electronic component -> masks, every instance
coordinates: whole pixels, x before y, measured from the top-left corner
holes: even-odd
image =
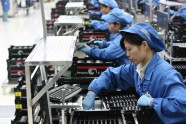
[[[108,109],[118,109],[123,110],[127,112],[132,112],[139,111],[141,108],[137,106],[137,101],[139,97],[137,93],[133,90],[128,90],[126,91],[121,91],[109,92],[105,92],[100,96],[103,102],[103,105]]]
[[[79,86],[75,85],[74,86],[66,84],[63,85],[58,87],[57,87],[49,91],[49,96],[51,101],[53,102],[57,102],[58,103],[62,102],[62,89],[65,89],[65,100],[66,100],[76,95],[82,90]]]
[[[70,121],[70,124],[138,124],[135,114],[129,113],[123,113],[123,111],[117,110],[104,110],[88,111],[81,111],[75,110],[77,111],[73,111]],[[142,123],[145,124],[147,123]]]
[[[99,60],[88,57],[82,58],[74,57],[73,59],[73,63],[71,67],[71,75],[75,77],[96,77],[98,76],[110,66],[115,67],[119,66],[118,65],[118,61],[107,61]]]
[[[167,51],[172,57],[177,58],[185,58],[186,56],[186,43],[182,42],[181,43],[178,39],[178,41],[173,41],[172,46],[171,48],[170,43],[169,41],[167,44],[167,50],[166,48]]]
[[[9,59],[14,58],[24,58],[28,56],[31,52],[35,46],[35,45],[31,46],[10,46],[9,50],[8,48],[9,54]]]
[[[91,40],[91,39],[102,40],[108,41],[109,39],[109,32],[107,31],[94,30],[90,30],[89,29],[85,30],[80,30],[79,35],[79,42],[87,42]]]

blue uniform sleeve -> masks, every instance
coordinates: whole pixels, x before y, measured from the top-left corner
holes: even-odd
[[[108,29],[108,22],[104,21],[102,21],[94,20],[93,24],[92,24],[94,28],[94,29],[99,30],[104,30]]]
[[[90,56],[94,57],[95,58],[107,60],[115,60],[125,55],[126,54],[125,51],[123,51],[121,47],[117,45],[113,42],[110,42],[110,45],[106,48],[102,49],[96,48],[95,47],[91,49]]]
[[[161,92],[161,97],[163,98],[154,98],[153,106],[156,112],[161,119],[164,123],[176,124],[186,122],[186,88],[184,84],[181,82],[183,82],[182,78],[180,74],[174,70],[173,71],[167,74],[162,78],[160,83],[160,87],[159,91]]]
[[[107,60],[115,60],[125,55],[126,54],[125,51],[124,52],[122,48],[121,48],[119,43],[121,38],[121,35],[119,35],[114,41],[110,41],[110,42],[106,44],[105,42],[104,47],[107,47],[103,49],[96,48],[92,48],[90,52],[90,56],[94,57],[95,58]]]
[[[117,33],[112,33],[110,30],[109,32],[109,37],[110,41],[114,40],[118,35]]]
[[[124,90],[129,88],[130,87],[134,87],[135,84],[134,83],[133,75],[132,75],[134,70],[132,64],[127,64],[129,65],[123,65],[116,68],[111,67],[107,68],[107,70],[103,72],[100,76],[92,81],[88,88],[88,90],[92,90],[93,91],[97,94],[99,94],[102,90],[106,90],[113,91],[117,89],[119,89]]]
[[[103,48],[105,48],[109,46],[112,41],[102,41],[103,43]]]

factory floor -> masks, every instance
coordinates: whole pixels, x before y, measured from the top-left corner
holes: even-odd
[[[38,39],[42,38],[43,34],[42,29],[42,25],[40,8],[36,7],[37,8],[30,8],[29,11],[29,15],[26,15],[26,10],[22,9],[18,9],[18,13],[14,17],[10,17],[7,22],[3,22],[1,17],[0,20],[0,54],[1,52],[0,59],[0,109],[0,124],[11,124],[11,119],[15,118],[14,117],[15,109],[15,105],[14,101],[15,97],[13,89],[14,86],[15,88],[15,84],[11,85],[7,84],[9,83],[7,79],[7,65],[6,61],[8,58],[8,49],[11,45],[20,46],[32,45],[35,44]],[[50,19],[51,8],[53,7],[54,9],[56,1],[53,1],[49,3],[48,2],[44,3],[46,19]],[[142,15],[141,16],[137,16],[137,18],[138,22],[144,18]]]

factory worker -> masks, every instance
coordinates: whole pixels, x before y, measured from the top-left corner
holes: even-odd
[[[114,0],[99,0],[100,8],[103,15],[107,14],[113,10],[111,9],[118,8],[118,5],[116,1]],[[97,30],[107,30],[108,28],[108,23],[105,21],[95,20],[91,20],[89,26],[90,26]],[[110,32],[110,37],[109,37],[110,39],[108,40],[112,40],[117,36],[115,35],[111,33]]]
[[[114,8],[109,14],[105,15],[102,16],[102,20],[103,19],[109,23],[108,27],[111,32],[116,34],[118,36],[112,41],[94,41],[94,44],[96,44],[100,47],[92,47],[92,48],[86,44],[85,43],[81,49],[78,50],[85,53],[91,57],[104,60],[119,60],[120,65],[125,64],[129,64],[130,62],[127,57],[125,52],[124,52],[120,46],[120,41],[122,37],[119,32],[119,30],[129,28],[129,26],[133,20],[133,16],[117,8]]]
[[[2,7],[3,13],[2,17],[3,21],[4,22],[8,22],[8,12],[10,9],[10,0],[1,0]]]
[[[123,36],[120,44],[122,48],[126,51],[128,56],[132,63],[127,65],[123,65],[116,68],[110,67],[105,71],[97,78],[92,81],[88,88],[88,94],[84,99],[82,104],[84,109],[95,109],[94,104],[95,96],[99,94],[103,90],[107,90],[112,91],[118,89],[124,90],[131,87],[135,87],[136,91],[140,96],[137,102],[138,106],[148,106],[155,111],[149,119],[149,124],[186,124],[186,87],[183,83],[183,80],[181,74],[175,70],[176,69],[160,57],[157,53],[165,49],[165,46],[162,40],[158,34],[152,26],[146,23],[137,23],[128,29],[124,30],[120,32]]]
[[[117,8],[118,8],[118,5],[115,0],[99,0],[100,8],[102,13],[104,14],[108,14],[112,9]],[[90,26],[92,26],[97,30],[104,30],[108,29],[107,25],[109,24],[104,21],[92,20],[90,24]]]
[[[100,8],[99,3],[99,1],[97,0],[89,0],[89,2],[93,8],[94,6],[95,9],[99,9]],[[90,11],[89,14],[93,16],[96,16],[101,17],[103,15],[102,11],[94,12],[95,11]]]

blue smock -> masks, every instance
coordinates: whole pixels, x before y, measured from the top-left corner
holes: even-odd
[[[130,62],[127,56],[126,57],[126,52],[124,51],[123,50],[120,45],[120,41],[122,37],[120,34],[117,34],[117,37],[112,41],[108,41],[110,42],[103,41],[104,43],[103,42],[103,47],[104,48],[100,49],[96,47],[93,47],[90,52],[89,56],[99,59],[106,60],[118,60],[120,65],[125,64],[129,64]]]
[[[108,22],[104,21],[93,20],[94,22],[92,26],[93,26],[95,30],[103,30],[103,31],[108,29]],[[109,40],[113,40],[118,36],[113,33],[109,31]]]
[[[2,6],[3,11],[8,11],[10,8],[10,0],[1,0]],[[6,6],[5,4],[6,2]]]
[[[150,61],[148,66],[147,67],[144,77],[141,79],[136,71],[136,69],[137,65],[135,64],[122,65],[122,66],[116,68],[110,67],[105,71],[97,78],[92,81],[87,90],[91,90],[98,94],[104,89],[111,91],[118,89],[124,90],[129,88],[130,87],[135,87],[136,91],[140,96],[148,91],[150,94],[154,99],[152,106],[155,111],[153,115],[149,120],[149,124],[186,124],[186,87],[183,83],[182,75],[178,72],[169,64],[166,61],[159,57],[159,55],[155,52]]]

